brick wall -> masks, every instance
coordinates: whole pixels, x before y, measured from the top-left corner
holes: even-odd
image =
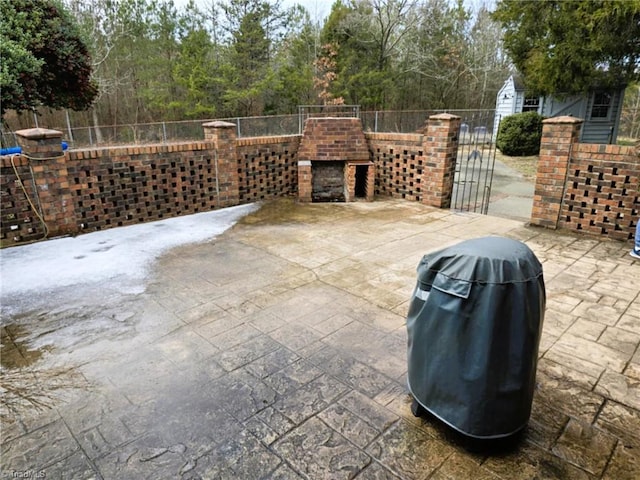
[[[356,189],[357,177],[365,184],[376,175],[370,160],[370,149],[359,118],[339,117],[323,117],[306,119],[297,155],[300,162],[298,169],[298,199],[303,202],[312,201],[354,201],[356,197]],[[364,189],[358,194],[368,200],[373,200],[373,190]]]
[[[375,194],[379,195],[405,199],[418,202],[422,200],[422,188],[421,181],[426,161],[423,146],[423,135],[416,134],[367,133],[366,136],[372,152],[373,160],[376,166],[375,185]]]
[[[370,156],[369,149],[362,127],[360,118],[332,117],[310,118],[305,121],[303,133],[298,154],[299,160],[322,161],[357,161],[368,160]]]
[[[623,241],[633,238],[640,213],[640,158],[637,151],[631,147],[611,145],[579,144],[578,139],[582,121],[573,117],[556,117],[544,121],[543,131],[532,213],[531,223],[553,229],[560,228],[605,236]]]
[[[21,155],[0,157],[0,181],[1,203],[0,226],[0,241],[3,245],[34,241],[43,238],[46,232],[43,224],[34,212],[29,202],[34,203],[34,207],[38,209],[38,199],[35,193],[35,179],[33,175],[27,158]]]
[[[367,134],[371,147],[374,162],[376,166],[376,194],[417,201],[440,208],[450,208],[458,146],[458,138],[461,118],[450,114],[440,114],[429,117],[423,134]]]
[[[68,180],[75,212],[75,218],[79,229],[91,231],[133,224],[210,210],[231,204],[228,200],[220,197],[220,186],[216,176],[215,154],[210,145],[202,142],[167,145],[156,145],[133,147],[120,147],[70,151],[67,156]]]
[[[299,158],[305,139],[295,135],[236,139],[235,125],[223,122],[203,124],[205,141],[130,147],[114,147],[61,152],[61,132],[39,129],[17,132],[24,154],[0,158],[1,188],[0,243],[4,246],[42,239],[47,234],[51,236],[70,234],[144,222],[281,196],[299,193],[299,201],[311,201],[312,161]],[[632,147],[578,144],[581,120],[571,117],[545,119],[543,132],[531,223],[550,228],[565,228],[625,240],[632,238],[640,212],[640,157]],[[324,140],[315,144],[328,148],[305,154],[323,155],[323,159],[345,161],[346,199],[354,198],[357,170],[366,166],[366,198],[370,199],[374,188],[376,195],[407,199],[442,208],[449,208],[458,143],[459,117],[443,114],[430,117],[422,134],[359,133],[353,138],[339,128],[333,131],[327,122],[315,122],[323,127],[317,132]],[[332,147],[334,138],[355,142],[354,154],[341,155]]]
[[[300,141],[300,135],[292,136],[246,138],[238,139],[237,144],[239,191],[240,203],[252,202],[282,196],[295,195],[297,191],[298,176],[297,169],[297,153]]]
[[[640,158],[633,148],[615,145],[576,144],[572,152],[567,174],[566,187],[558,225],[562,228],[602,235],[621,240],[632,239],[635,232],[635,226],[640,216]]]
[[[304,138],[296,135],[236,139],[235,124],[217,121],[204,124],[204,141],[166,144],[87,149],[61,152],[61,132],[39,129],[18,132],[24,155],[2,158],[2,199],[1,237],[2,247],[45,238],[45,223],[50,236],[74,234],[134,224],[299,193],[299,201],[311,201],[312,161],[300,158],[299,151],[310,148],[305,155],[317,155],[326,161],[342,161],[346,199],[351,200],[358,195],[372,201],[374,194],[403,198],[445,208],[448,192],[439,192],[438,188],[448,188],[448,174],[456,160],[447,152],[457,150],[457,139],[451,135],[458,117],[444,115],[430,118],[424,134],[363,134],[359,119],[340,119],[333,126],[329,117],[313,123],[320,140],[304,145]],[[16,167],[17,177],[11,164],[11,157]],[[426,157],[428,151],[433,151],[433,158]],[[40,213],[44,222],[39,220],[35,212]]]
[[[224,122],[204,123],[205,141],[141,146],[87,149],[61,152],[61,132],[39,129],[24,130],[21,145],[25,154],[1,157],[2,214],[0,220],[0,231],[2,247],[45,238],[48,229],[49,236],[72,234],[128,225],[189,214],[297,193],[297,153],[300,136],[285,136],[236,139],[235,126]],[[41,212],[44,222],[40,221],[35,212]]]
[[[429,117],[424,140],[424,151],[427,158],[423,175],[422,187],[423,191],[422,203],[440,208],[450,208],[451,204],[459,142],[459,134],[461,123],[461,117],[444,113]]]

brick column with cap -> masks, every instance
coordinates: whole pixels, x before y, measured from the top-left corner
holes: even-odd
[[[562,204],[571,152],[574,144],[578,142],[583,120],[568,116],[561,116],[543,120],[543,127],[531,218],[531,224],[552,229],[557,229]]]
[[[54,130],[38,128],[15,131],[18,143],[22,150],[22,154],[27,158],[32,170],[37,190],[39,203],[42,210],[42,216],[47,227],[49,236],[55,236],[78,233],[79,227],[75,219],[74,204],[68,178],[67,159],[62,148],[62,132]]]
[[[429,117],[423,144],[425,159],[425,165],[422,175],[422,203],[439,208],[450,208],[453,188],[458,146],[458,137],[461,121],[461,117],[444,113]]]
[[[214,157],[212,160],[216,169],[217,183],[218,207],[225,207],[239,204],[239,180],[238,169],[236,125],[230,122],[218,121],[214,121],[203,124],[205,142],[212,142],[214,149]]]
[[[304,203],[312,202],[312,163],[308,160],[298,160],[298,200]]]

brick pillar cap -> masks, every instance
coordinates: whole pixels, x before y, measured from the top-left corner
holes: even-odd
[[[235,128],[236,124],[230,122],[220,121],[211,121],[213,122],[209,122],[202,124],[203,127],[214,128]]]
[[[543,124],[576,124],[583,123],[583,119],[571,116],[557,116],[559,117],[554,117],[543,120]]]
[[[36,140],[52,138],[61,138],[63,134],[62,132],[55,130],[39,128],[32,128],[30,129],[24,129],[16,131],[15,134],[21,137],[31,140]]]
[[[429,117],[430,119],[445,120],[451,120],[460,119],[461,117],[452,114],[446,113],[439,113],[441,114],[432,115]]]
[[[319,117],[309,116],[305,121],[309,120],[320,121],[334,121],[338,119],[346,121],[360,121],[360,117],[356,117],[334,116],[317,116]]]

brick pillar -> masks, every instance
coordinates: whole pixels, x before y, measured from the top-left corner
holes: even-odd
[[[578,142],[580,130],[583,120],[568,116],[561,116],[544,120],[538,167],[537,171],[531,220],[531,224],[556,229],[558,224],[565,186],[568,167],[573,144]]]
[[[298,200],[305,203],[312,202],[312,170],[311,161],[307,160],[300,160],[298,163]]]
[[[350,202],[355,201],[356,170],[357,167],[356,164],[349,162],[345,162],[344,171],[345,200],[345,202]]]
[[[373,201],[375,193],[375,168],[373,162],[367,161],[360,161],[356,162],[346,162],[345,167],[345,174],[344,178],[345,190],[345,202],[351,202],[356,200],[356,179],[358,167],[366,166],[365,201]]]
[[[213,161],[217,176],[217,192],[218,202],[217,207],[227,207],[239,204],[239,183],[237,149],[237,144],[236,125],[232,123],[220,121],[214,121],[203,124],[205,142],[209,142],[213,143],[214,155]]]
[[[22,154],[27,157],[32,169],[42,215],[48,231],[48,236],[56,236],[79,233],[79,228],[75,213],[73,199],[68,180],[67,159],[62,149],[62,132],[53,130],[38,128],[15,131],[18,143],[22,150]]]
[[[440,208],[450,208],[458,147],[458,137],[461,121],[460,117],[446,113],[430,116],[427,125],[423,146],[426,161],[422,176],[422,203]]]
[[[366,194],[366,201],[373,201],[375,193],[375,165],[372,161],[368,167],[367,171]]]

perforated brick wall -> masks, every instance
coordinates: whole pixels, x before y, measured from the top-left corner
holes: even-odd
[[[295,193],[297,189],[297,152],[300,136],[267,137],[236,139],[233,124],[212,122],[203,125],[206,141],[127,147],[97,148],[62,152],[59,140],[62,132],[38,129],[25,130],[25,148],[44,159],[17,157],[14,161],[34,204],[42,204],[47,226],[57,235],[74,234],[168,218]],[[41,222],[36,223],[11,167],[9,157],[2,157],[2,246],[43,238],[44,230]]]
[[[640,213],[640,157],[636,149],[628,146],[584,144],[578,142],[582,120],[572,117],[555,117],[544,121],[531,221],[532,224],[554,229],[561,228],[624,240],[633,238]]]
[[[204,143],[186,143],[182,144],[135,147],[123,147],[75,151],[69,152],[67,168],[77,221],[81,230],[99,230],[112,227],[128,225],[215,209],[223,205],[216,182],[216,170],[214,154]]]
[[[366,133],[373,155],[373,160],[376,166],[375,185],[375,194],[416,201],[422,201],[422,175],[424,170],[425,160],[422,144],[423,135],[415,134],[400,134]]]
[[[292,136],[245,138],[237,140],[239,199],[241,203],[251,202],[296,194],[298,177],[297,170],[297,153],[300,140],[300,135]]]
[[[18,243],[39,240],[45,236],[45,229],[37,214],[39,208],[38,199],[35,193],[35,179],[29,166],[27,158],[20,155],[0,157],[0,191],[1,199],[0,224],[0,241],[3,246],[13,245]]]
[[[568,169],[565,194],[559,220],[559,227],[601,235],[621,240],[632,239],[640,216],[640,158],[633,148],[613,145],[576,144],[572,151]]]
[[[423,134],[368,134],[376,168],[376,194],[411,200],[439,208],[450,208],[458,148],[458,136],[461,118],[450,114],[439,114],[429,117]]]
[[[301,136],[264,137],[236,139],[234,124],[211,122],[203,125],[206,141],[131,147],[118,147],[62,152],[60,144],[61,132],[43,129],[24,130],[21,146],[30,154],[14,157],[17,177],[8,157],[2,157],[0,239],[4,246],[42,239],[45,228],[33,212],[38,211],[46,221],[52,235],[70,234],[144,222],[292,194],[299,190],[299,201],[310,201],[312,193],[312,160],[299,158]],[[561,227],[625,240],[632,238],[640,212],[640,157],[632,147],[577,144],[581,120],[571,117],[545,119],[531,223],[552,228]],[[449,206],[458,142],[459,117],[442,114],[430,117],[423,134],[358,134],[319,122],[321,140],[309,146],[324,160],[345,162],[344,177],[348,199],[355,198],[358,168],[368,165],[364,190],[367,200],[374,186],[377,195],[401,198],[443,208]],[[357,136],[356,146],[342,155],[332,145],[332,135],[346,139]]]

